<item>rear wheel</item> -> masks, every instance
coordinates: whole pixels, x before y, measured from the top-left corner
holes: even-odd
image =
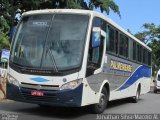
[[[133,103],[137,103],[139,101],[140,95],[140,86],[138,86],[136,94],[137,95],[132,98]]]
[[[108,93],[106,89],[107,88],[103,88],[100,96],[99,103],[92,105],[91,108],[92,112],[98,114],[103,113],[106,108],[106,107],[108,103]]]

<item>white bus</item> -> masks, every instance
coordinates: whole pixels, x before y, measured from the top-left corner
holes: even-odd
[[[9,62],[7,86],[7,98],[12,100],[37,104],[41,106],[51,105],[56,106],[77,107],[89,105],[94,113],[102,113],[105,109],[109,101],[118,99],[131,97],[135,103],[139,100],[139,95],[147,93],[150,89],[151,71],[151,49],[143,43],[127,32],[108,18],[102,14],[97,12],[84,10],[57,9],[55,10],[42,10],[32,11],[24,13],[13,40],[11,48],[11,52]]]

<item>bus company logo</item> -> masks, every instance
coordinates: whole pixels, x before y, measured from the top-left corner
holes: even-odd
[[[48,82],[50,80],[39,77],[35,77],[37,78],[31,78],[31,80],[38,82]]]
[[[122,62],[111,60],[110,68],[114,70],[118,70],[128,72],[132,72],[132,65]]]

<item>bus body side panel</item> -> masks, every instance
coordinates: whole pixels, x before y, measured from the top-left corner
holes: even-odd
[[[116,57],[112,55],[108,55],[108,53],[105,59],[107,59],[104,64],[103,71],[97,74],[87,77],[86,80],[89,86],[88,93],[88,104],[98,103],[99,95],[95,95],[98,94],[100,94],[101,90],[100,88],[102,88],[104,84],[102,83],[105,81],[109,82],[110,96],[109,100],[113,100],[118,99],[130,97],[136,95],[137,88],[140,83],[141,87],[141,94],[145,94],[145,93],[149,92],[150,88],[151,72],[151,68],[147,66],[141,65],[138,64],[130,61],[125,60],[121,58]],[[98,96],[98,100],[97,98],[96,96]],[[91,92],[92,94],[92,95],[90,94]]]
[[[149,92],[150,88],[151,72],[151,67],[150,67],[143,65],[138,64],[134,62],[129,61],[118,57],[112,56],[114,55],[107,54],[107,61],[104,65],[104,70],[103,68],[104,74],[108,75],[108,78],[107,78],[110,84],[110,89],[111,91],[110,96],[110,100],[118,99],[123,98],[134,96],[136,95],[137,88],[140,83],[141,85],[141,94],[143,94]]]
[[[106,80],[105,79],[102,75],[101,77],[102,74],[97,74],[90,76],[83,80],[84,82],[83,92],[82,99],[82,106],[92,104],[98,103],[99,101],[101,91],[104,85],[105,84],[109,82]]]
[[[141,94],[144,94],[150,91],[151,78],[147,77],[143,77],[141,80]]]
[[[133,84],[129,86],[129,87],[122,90],[117,89],[112,91],[111,90],[110,97],[110,101],[113,100],[124,98],[135,96],[136,94],[137,89],[139,84],[141,84],[141,94],[145,94],[145,93],[149,92],[150,88],[149,83],[150,85],[150,79],[146,78],[141,78],[139,79]]]

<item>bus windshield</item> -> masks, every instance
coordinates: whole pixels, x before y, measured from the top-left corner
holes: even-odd
[[[85,40],[89,18],[90,17],[86,15],[68,14],[53,14],[55,15],[47,14],[39,14],[37,15],[32,15],[23,17],[21,23],[20,23],[13,43],[10,60],[11,63],[14,64],[24,67],[31,68],[35,68],[43,70],[65,70],[72,69],[76,68],[80,66],[82,62],[83,52]]]

